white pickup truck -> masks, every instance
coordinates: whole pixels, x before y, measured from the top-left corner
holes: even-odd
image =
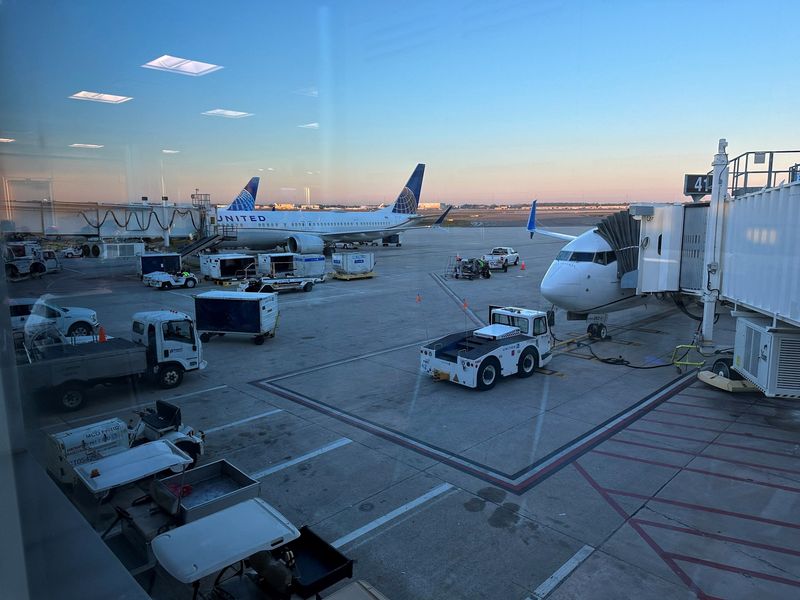
[[[552,318],[545,312],[514,307],[491,307],[490,312],[490,325],[476,330],[451,334],[421,347],[420,366],[421,371],[435,378],[482,390],[492,389],[500,376],[516,375],[522,378],[532,376],[536,368],[546,365],[551,360],[553,339],[550,330]]]
[[[483,256],[483,260],[488,263],[490,269],[500,269],[507,270],[508,265],[517,265],[520,259],[519,254],[511,247],[496,247],[491,250],[491,252]]]

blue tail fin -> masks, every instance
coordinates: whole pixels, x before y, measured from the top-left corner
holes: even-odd
[[[531,207],[529,218],[527,226],[527,229],[530,233],[530,237],[532,238],[536,230],[536,205],[537,201],[534,200]]]
[[[391,213],[406,214],[415,214],[418,207],[425,167],[425,164],[418,164],[402,191],[392,206]]]
[[[260,177],[253,177],[229,206],[227,210],[238,211],[251,211],[255,210],[255,203]]]

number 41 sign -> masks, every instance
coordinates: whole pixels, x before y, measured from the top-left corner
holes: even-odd
[[[691,196],[702,196],[711,194],[712,190],[713,179],[713,175],[687,174],[686,173],[684,181],[684,195]]]

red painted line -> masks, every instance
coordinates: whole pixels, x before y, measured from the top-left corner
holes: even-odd
[[[709,417],[697,415],[693,415],[688,413],[665,410],[657,408],[652,411],[655,412],[676,415],[696,419],[711,420],[731,424],[736,422],[736,420],[723,419],[715,417]]]
[[[650,431],[631,427],[625,430],[658,436],[701,443],[711,445],[736,449],[766,454],[780,457],[798,459],[800,456],[785,453],[772,451],[725,443],[714,440],[705,440],[676,435]]]
[[[711,407],[671,400],[666,403],[675,405],[704,410],[709,410],[714,411],[725,412],[726,409],[719,407]],[[762,413],[753,412],[737,409],[732,407],[730,410],[735,410],[738,414],[737,416],[743,416],[747,415],[754,416],[767,416]]]
[[[608,493],[606,489],[599,485],[576,460],[573,465],[595,491],[621,516],[629,523],[645,542],[684,583],[700,600],[712,600],[710,596],[706,595],[689,576],[642,528],[631,521],[629,515],[613,497]]]
[[[642,417],[641,422],[649,422],[696,430],[712,432],[727,435],[746,437],[748,438],[790,444],[795,446],[800,444],[800,440],[794,441],[754,434],[747,432],[736,432],[725,429],[722,430],[690,425],[679,423],[659,420],[647,417]],[[737,425],[745,425],[743,424],[737,423]]]
[[[742,568],[703,559],[671,553],[667,555],[674,560],[683,562],[687,562],[742,575],[792,586],[796,587],[800,587],[800,581]]]
[[[640,499],[647,501],[677,506],[694,510],[749,520],[784,527],[795,529],[800,529],[800,524],[799,524],[742,513],[721,509],[670,499],[649,496],[641,494],[606,488],[606,490],[609,494],[618,495]]]
[[[748,423],[740,423],[736,420],[729,420],[712,417],[708,417],[673,411],[669,411],[658,408],[652,410],[652,412],[657,412],[665,414],[670,414],[697,419],[711,420],[731,424],[737,423],[735,424],[745,425],[749,427],[757,427],[761,428],[774,429],[774,427],[767,425]]]
[[[762,549],[773,552],[785,554],[800,557],[800,551],[788,548],[755,542],[740,538],[711,533],[695,529],[668,524],[644,519],[635,518],[630,521],[645,525],[655,527],[720,541],[728,542],[740,545]]]
[[[769,482],[730,475],[715,472],[686,466],[677,465],[635,457],[599,450],[594,450],[594,453],[615,458],[661,467],[681,470],[699,474],[721,478],[739,482],[751,484],[794,493],[800,493],[800,488],[771,483]]]
[[[753,463],[704,454],[698,454],[693,452],[682,450],[667,448],[665,447],[613,438],[606,441],[616,443],[637,446],[662,451],[692,456],[698,458],[702,458],[750,467],[762,470],[766,472],[774,471],[790,473],[796,475],[800,475],[800,471],[772,466],[758,463]]]

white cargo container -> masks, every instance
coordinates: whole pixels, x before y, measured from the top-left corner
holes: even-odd
[[[313,254],[280,253],[258,254],[258,274],[273,278],[288,277],[317,278],[323,278],[325,273],[325,255]]]
[[[332,265],[335,272],[346,275],[361,275],[369,273],[373,271],[375,263],[374,253],[334,253],[332,256]]]
[[[800,327],[800,271],[797,260],[800,255],[800,181],[740,196],[731,197],[725,201],[725,224],[722,248],[722,275],[721,294],[724,298]]]
[[[266,337],[274,337],[279,316],[277,293],[230,292],[226,291],[210,291],[195,296],[195,313],[197,330],[201,333],[201,341],[208,342],[214,335],[223,336],[227,334],[251,336],[257,345],[262,345]]]
[[[252,255],[233,253],[228,253],[224,254],[200,254],[200,271],[202,276],[206,279],[225,280],[225,279],[244,278],[255,275],[256,268],[256,258]]]

